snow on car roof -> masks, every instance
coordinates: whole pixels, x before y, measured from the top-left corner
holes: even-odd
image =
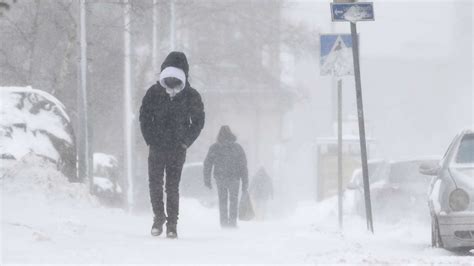
[[[474,133],[474,128],[470,128],[468,127],[464,129],[461,131],[461,134],[469,134]]]
[[[391,164],[402,163],[415,162],[432,161],[436,161],[441,159],[442,158],[438,155],[430,155],[428,156],[423,156],[415,157],[405,158],[394,160],[390,160],[389,163]]]

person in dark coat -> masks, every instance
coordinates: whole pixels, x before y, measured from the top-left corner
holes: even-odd
[[[268,205],[269,200],[273,199],[273,184],[272,180],[263,167],[261,167],[256,174],[252,179],[250,186],[249,192],[255,206],[255,214],[257,219],[261,220],[265,219],[267,213]]]
[[[204,184],[210,189],[212,189],[211,180],[211,175],[212,171],[216,183],[219,201],[220,221],[222,227],[236,227],[237,225],[239,194],[240,183],[242,183],[242,193],[246,193],[248,186],[248,172],[246,156],[242,147],[236,142],[237,138],[231,131],[230,126],[223,125],[220,130],[217,138],[217,142],[210,147],[204,162],[203,174],[204,178]]]
[[[186,151],[198,137],[204,125],[205,117],[204,109],[200,94],[190,86],[188,79],[189,66],[185,54],[181,52],[171,52],[166,58],[161,66],[160,80],[149,89],[143,99],[139,117],[142,134],[149,148],[148,166],[150,195],[154,216],[154,221],[151,232],[153,236],[161,235],[163,225],[166,220],[167,232],[167,238],[177,238],[177,225],[179,210],[179,186],[182,170],[186,155]],[[166,182],[165,186],[167,195],[166,214],[164,210],[163,193],[164,174],[166,171]]]

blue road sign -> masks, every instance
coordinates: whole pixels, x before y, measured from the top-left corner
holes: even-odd
[[[343,76],[354,75],[353,66],[352,41],[351,34],[321,34],[320,37],[320,74],[323,76],[327,75],[338,76]]]
[[[360,2],[358,3],[331,3],[331,11],[332,21],[337,22],[345,22],[370,21],[374,21],[374,14],[373,3],[369,2]]]

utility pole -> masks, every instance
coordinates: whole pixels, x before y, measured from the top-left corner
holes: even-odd
[[[128,188],[127,193],[127,198],[129,211],[131,211],[133,206],[134,200],[133,192],[132,151],[133,128],[132,97],[131,90],[132,86],[131,81],[131,38],[130,15],[131,8],[129,0],[123,0],[124,24],[124,121],[124,134],[125,142],[124,140],[125,162],[125,170]]]
[[[170,0],[170,50],[173,51],[175,50],[175,4],[174,0]]]
[[[80,41],[80,70],[79,81],[80,89],[78,95],[79,96],[77,101],[78,105],[78,139],[77,143],[78,157],[78,170],[80,179],[85,178],[90,182],[90,189],[93,185],[92,175],[90,169],[89,129],[88,122],[87,93],[87,49],[86,26],[86,0],[80,0],[79,4],[80,6],[80,27],[79,31]]]
[[[153,16],[152,20],[153,26],[152,31],[153,29],[152,36],[152,64],[153,74],[157,74],[158,72],[157,52],[158,48],[157,41],[158,35],[157,37],[158,23],[158,0],[153,0]]]

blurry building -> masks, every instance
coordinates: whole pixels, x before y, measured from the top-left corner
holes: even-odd
[[[238,141],[246,151],[251,176],[259,166],[264,166],[273,175],[274,162],[279,160],[278,145],[282,142],[283,116],[291,107],[293,97],[288,86],[282,83],[281,78],[282,69],[280,52],[281,46],[281,1],[229,1],[207,0],[205,1],[174,1],[172,9],[170,1],[159,1],[159,60],[164,59],[173,45],[176,50],[186,52],[190,66],[190,84],[200,92],[205,106],[206,118],[205,126],[199,138],[188,151],[186,163],[190,164],[203,161],[210,145],[214,144],[220,125],[229,125],[238,137]],[[136,177],[135,195],[144,199],[138,199],[139,204],[147,202],[146,158],[135,161]],[[142,141],[136,141],[137,156],[146,156],[147,152]],[[137,105],[144,94],[142,90],[137,97]]]
[[[338,150],[337,123],[334,123],[334,135],[329,137],[321,137],[316,139],[315,154],[315,185],[313,194],[318,201],[337,195],[338,189]],[[357,118],[353,117],[343,121],[342,126],[342,187],[345,189],[351,178],[355,170],[361,167],[361,162],[360,143],[358,131],[358,123]],[[366,122],[367,136],[366,141],[368,157],[377,156],[377,151],[376,140],[370,137],[371,133],[370,126]]]
[[[190,62],[191,83],[202,95],[206,110],[206,124],[201,136],[188,156],[188,162],[203,160],[209,146],[214,143],[220,126],[227,123],[236,133],[247,154],[251,171],[260,165],[272,168],[274,146],[281,141],[282,117],[291,105],[291,95],[281,82],[280,43],[281,1],[219,1],[175,2],[176,30],[176,48],[187,52]]]

